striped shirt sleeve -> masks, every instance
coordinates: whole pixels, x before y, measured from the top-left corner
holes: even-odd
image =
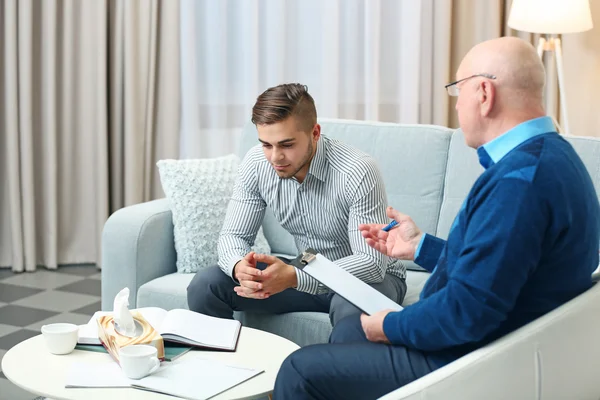
[[[236,263],[242,259],[250,251],[262,222],[265,212],[266,204],[261,195],[258,186],[258,178],[255,166],[254,153],[250,152],[239,167],[239,177],[235,184],[232,196],[228,206],[224,223],[220,233],[218,244],[219,267],[228,275],[232,277],[233,269]]]

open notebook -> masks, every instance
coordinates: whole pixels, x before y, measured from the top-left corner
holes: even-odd
[[[187,399],[200,400],[207,399],[242,383],[263,372],[263,370],[252,369],[229,365],[217,361],[198,358],[183,358],[172,363],[164,364],[154,373],[144,378],[137,380],[132,380],[127,378],[116,363],[96,363],[74,362],[67,372],[65,388],[134,388],[166,394]]]
[[[136,309],[162,337],[164,341],[184,344],[196,347],[229,351],[235,351],[239,337],[241,327],[241,323],[236,320],[223,319],[209,316],[183,309],[175,309],[168,311],[155,307],[147,307]],[[87,344],[102,345],[98,336],[98,326],[96,321],[100,316],[113,314],[109,312],[99,312],[94,313],[87,325],[80,326],[78,344]]]

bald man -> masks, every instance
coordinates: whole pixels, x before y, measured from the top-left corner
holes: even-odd
[[[476,149],[481,164],[485,169],[470,191],[453,224],[447,241],[422,233],[409,217],[389,208],[388,215],[399,223],[389,233],[381,231],[383,225],[363,225],[359,227],[368,244],[389,257],[412,259],[431,273],[418,302],[398,312],[383,311],[371,316],[362,315],[343,319],[335,327],[328,344],[305,347],[290,355],[281,367],[275,386],[274,399],[374,399],[394,390],[528,323],[570,300],[591,287],[591,275],[598,264],[598,244],[600,240],[600,206],[589,174],[571,145],[556,133],[551,120],[544,116],[542,101],[544,69],[533,46],[517,38],[501,38],[478,44],[465,57],[457,72],[456,81],[445,86],[449,94],[458,97],[456,108],[467,144]]]

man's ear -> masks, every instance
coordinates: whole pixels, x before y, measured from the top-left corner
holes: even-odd
[[[321,128],[319,124],[317,122],[313,128],[312,134],[312,139],[316,141],[320,138],[321,130]]]
[[[484,118],[488,116],[492,110],[495,102],[495,93],[496,95],[495,87],[489,82],[484,80],[480,83],[478,93],[478,98],[480,105],[481,114]]]

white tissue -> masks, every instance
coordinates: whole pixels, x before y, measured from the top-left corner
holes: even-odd
[[[128,300],[129,296],[129,289],[126,287],[119,292],[115,297],[113,307],[113,317],[114,321],[119,327],[119,333],[120,333],[126,336],[135,336],[136,330],[134,320],[128,308],[129,304]]]

